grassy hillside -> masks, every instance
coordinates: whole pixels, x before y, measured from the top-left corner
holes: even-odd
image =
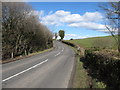
[[[83,39],[67,40],[65,41],[72,43],[76,44],[74,45],[79,45],[85,48],[85,49],[88,48],[95,47],[99,47],[102,49],[99,49],[99,53],[97,57],[96,58],[92,52],[88,52],[86,53],[85,51],[85,56],[89,56],[90,57],[85,57],[85,59],[81,58],[81,55],[78,59],[76,66],[76,70],[73,86],[75,88],[79,88],[83,87],[86,88],[86,86],[89,86],[89,83],[92,83],[93,88],[104,88],[110,85],[107,84],[112,83],[114,87],[114,85],[117,85],[113,83],[116,83],[114,82],[109,82],[109,79],[111,79],[113,81],[118,81],[113,79],[117,77],[118,78],[116,73],[115,76],[115,77],[113,75],[112,79],[110,76],[105,78],[102,76],[106,76],[107,75],[106,72],[108,70],[104,68],[115,68],[114,63],[113,65],[111,61],[110,60],[109,65],[104,62],[105,61],[110,59],[106,57],[106,54],[107,55],[112,57],[113,55],[117,57],[119,56],[118,52],[115,52],[118,50],[114,50],[112,49],[117,49],[117,44],[115,40],[112,36],[105,36],[103,37],[96,37]],[[96,68],[96,66],[100,67],[101,68]],[[114,70],[112,73],[115,73]],[[108,82],[105,82],[106,79]],[[102,56],[104,55],[105,53],[105,56]],[[109,72],[110,74],[111,72],[111,71]],[[92,50],[91,48],[90,50]],[[115,61],[114,59],[113,61]],[[117,73],[119,72],[115,72]],[[108,75],[110,75],[109,73]],[[108,64],[108,61],[107,62]],[[96,70],[98,71],[95,71]],[[94,72],[91,72],[92,71]],[[101,79],[102,78],[104,79]],[[107,79],[108,77],[108,80]],[[81,83],[82,82],[84,83]]]
[[[97,47],[98,46],[103,47],[107,47],[115,49],[117,48],[117,45],[114,38],[111,36],[107,36],[103,37],[97,37],[82,39],[68,40],[66,40],[72,43],[74,43],[80,45],[85,48],[88,48],[96,46]]]

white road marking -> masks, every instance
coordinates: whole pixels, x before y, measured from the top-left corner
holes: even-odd
[[[63,47],[62,51],[62,53],[64,49]]]
[[[19,75],[32,69],[48,61],[48,59],[47,59],[43,61],[27,69],[16,74],[7,78],[1,81],[4,82],[15,77]]]
[[[58,56],[61,52],[59,52],[59,53],[54,56]]]

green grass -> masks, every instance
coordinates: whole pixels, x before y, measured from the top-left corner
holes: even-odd
[[[76,65],[77,63],[76,67],[76,71],[74,79],[73,88],[89,88],[88,84],[89,82],[88,78],[89,80],[87,73],[83,67],[83,63],[79,61],[79,58],[77,58],[77,62]]]
[[[101,82],[96,82],[96,80],[91,78],[90,75],[89,77],[87,72],[83,67],[83,62],[80,61],[80,56],[76,56],[76,68],[75,66],[76,69],[74,78],[73,83],[73,88],[89,88],[89,83],[92,82],[93,84],[93,88],[105,88],[105,85]],[[77,52],[76,48],[74,48],[72,47],[75,52],[76,54]]]
[[[110,45],[112,49],[113,48],[116,49],[117,47],[117,45],[115,39],[111,36],[107,36],[103,37],[96,37],[83,39],[67,40],[68,41],[72,43],[77,44],[85,48],[89,48],[93,47],[93,45],[97,40],[97,42],[101,42],[101,44],[104,44],[106,43],[106,45],[109,41],[108,48]],[[105,42],[105,43],[104,43],[104,42]]]
[[[93,88],[104,88],[107,86],[102,82],[100,82],[96,80],[91,78],[91,77],[87,75],[87,71],[83,68],[83,62],[80,61],[80,56],[77,56],[76,59],[77,59],[76,64],[76,70],[74,79],[73,84],[73,88],[89,88],[89,83],[92,82],[93,86]],[[67,40],[67,42],[70,42],[81,46],[85,48],[89,48],[93,47],[94,43],[95,43],[106,45],[111,47],[111,49],[116,49],[117,47],[117,45],[115,39],[111,36],[107,36],[103,37],[97,37],[91,38],[81,39],[71,40]],[[73,48],[76,53],[77,53],[76,48]]]
[[[54,47],[47,49],[46,49],[42,51],[32,53],[29,55],[35,55],[47,52],[52,50],[53,48]]]
[[[76,61],[77,59],[76,64],[76,68],[75,66],[76,69],[74,78],[73,83],[73,88],[89,88],[89,83],[90,79],[88,75],[87,74],[86,70],[83,68],[83,64],[80,60],[80,57],[78,56],[76,56]],[[77,52],[76,48],[74,48],[72,47],[75,52],[76,54]]]

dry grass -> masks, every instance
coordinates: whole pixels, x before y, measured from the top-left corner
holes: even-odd
[[[83,63],[79,61],[79,57],[77,60],[76,69],[76,71],[73,85],[73,88],[89,88],[89,83],[90,81],[86,71],[83,67]]]
[[[21,56],[11,59],[7,59],[2,61],[1,59],[0,62],[1,63],[3,64],[15,61],[20,60],[24,58],[30,57],[35,55],[47,52],[53,50],[53,48],[49,48],[51,49],[48,49],[41,51],[29,54],[29,55],[25,56]]]

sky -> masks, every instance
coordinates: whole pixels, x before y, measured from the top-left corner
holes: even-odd
[[[29,3],[33,8],[35,11],[32,12],[36,15],[39,15],[40,22],[45,25],[54,33],[56,32],[56,33],[60,30],[64,30],[65,32],[65,37],[64,39],[68,40],[72,38],[75,39],[79,39],[91,37],[106,36],[111,35],[108,33],[106,33],[107,31],[104,24],[105,23],[104,20],[105,20],[103,12],[100,8],[99,6],[104,4],[105,2],[71,2],[29,2]]]

